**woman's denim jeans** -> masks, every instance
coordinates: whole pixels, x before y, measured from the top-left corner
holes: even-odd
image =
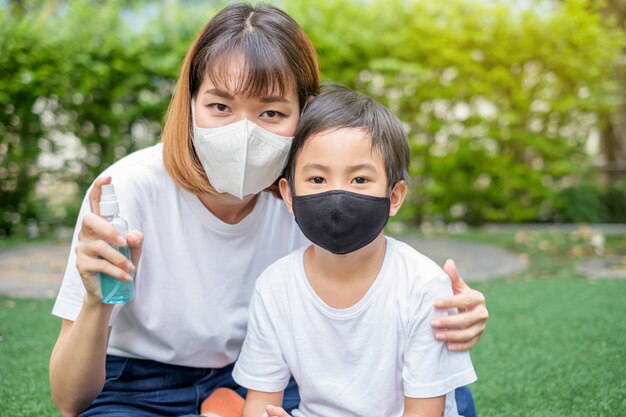
[[[80,415],[81,417],[94,416],[122,417],[149,416],[197,416],[200,403],[218,387],[230,387],[245,397],[246,390],[235,383],[231,375],[233,365],[218,369],[208,368],[198,368],[170,365],[148,360],[134,359],[107,355],[105,387],[102,392],[87,410]],[[287,411],[296,408],[300,400],[295,382],[292,378],[285,392],[283,406]]]
[[[106,366],[106,379],[103,391],[86,411],[80,417],[98,416],[116,417],[197,416],[200,403],[218,387],[230,387],[245,397],[246,390],[235,383],[232,377],[233,364],[220,369],[187,367],[165,364],[153,361],[120,357],[108,355]],[[456,400],[459,411],[466,417],[475,417],[473,399],[468,388],[464,387],[456,390]],[[298,407],[300,399],[295,381],[291,379],[285,391],[283,406],[288,412]]]

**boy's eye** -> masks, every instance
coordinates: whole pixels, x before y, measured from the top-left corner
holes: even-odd
[[[282,116],[283,116],[283,114],[277,111],[271,110],[270,110],[263,112],[260,116],[272,119],[270,118],[276,118]]]
[[[362,177],[355,177],[352,181],[353,183],[358,184],[364,184],[369,181],[366,178]]]

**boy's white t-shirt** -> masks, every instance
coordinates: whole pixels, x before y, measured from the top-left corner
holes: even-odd
[[[267,392],[284,390],[292,374],[298,384],[301,400],[299,409],[293,411],[293,417],[359,417],[375,415],[390,417],[403,415],[404,397],[425,398],[446,395],[445,416],[458,416],[453,390],[477,380],[468,352],[450,352],[443,343],[436,340],[429,322],[439,314],[433,306],[435,299],[452,294],[450,281],[444,272],[432,261],[402,242],[387,237],[387,248],[381,271],[364,297],[354,305],[345,309],[332,309],[315,293],[306,276],[303,264],[304,247],[281,259],[266,269],[257,281],[251,303],[247,336],[233,372],[234,380],[246,388]]]
[[[128,220],[130,228],[142,231],[144,235],[142,253],[135,278],[136,298],[132,301],[115,307],[108,353],[121,356],[148,359],[170,364],[197,367],[222,367],[234,362],[238,355],[246,332],[249,302],[256,278],[273,262],[308,242],[302,234],[281,200],[265,192],[261,193],[252,212],[239,223],[232,225],[223,222],[211,214],[196,196],[178,187],[163,168],[162,143],[126,156],[102,173],[111,176],[120,207],[120,215]],[[83,216],[89,211],[89,202],[86,196],[80,213],[63,282],[52,313],[65,319],[76,320],[82,305],[85,291],[76,266],[75,248]]]

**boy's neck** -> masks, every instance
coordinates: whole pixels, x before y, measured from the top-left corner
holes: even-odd
[[[386,251],[386,241],[383,231],[374,241],[363,248],[351,253],[343,255],[336,255],[313,244],[304,252],[304,267],[308,281],[319,297],[328,305],[333,308],[347,308],[357,303],[367,292],[376,279],[382,267]]]

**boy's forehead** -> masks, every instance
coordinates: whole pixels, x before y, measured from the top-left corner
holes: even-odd
[[[305,142],[303,147],[314,143],[317,144],[321,142],[337,142],[337,146],[343,144],[350,148],[354,147],[358,147],[360,148],[365,146],[372,147],[372,137],[370,132],[364,127],[333,127],[311,134]]]
[[[359,127],[341,127],[324,130],[310,135],[303,145],[301,150],[298,154],[298,164],[306,163],[313,159],[322,164],[326,162],[341,162],[347,164],[351,163],[353,158],[371,158],[382,157],[380,151],[372,146],[372,138],[370,133],[367,129]]]

